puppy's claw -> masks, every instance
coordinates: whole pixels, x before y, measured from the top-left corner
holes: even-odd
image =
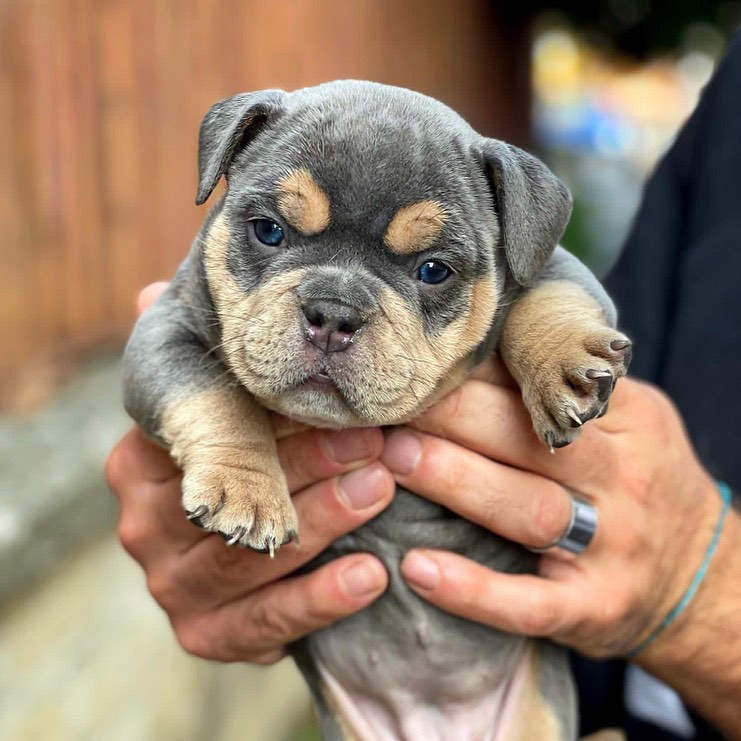
[[[626,349],[632,344],[631,341],[626,338],[622,339],[617,339],[610,342],[610,347],[613,351],[618,352]]]
[[[195,510],[191,512],[186,512],[187,518],[192,521],[196,520],[208,513],[209,509],[207,505],[201,505]]]
[[[598,389],[598,400],[601,402],[605,402],[609,397],[614,385],[614,379],[612,374],[610,371],[594,369],[589,369],[584,373],[588,379],[596,381]]]
[[[271,560],[275,557],[275,551],[276,543],[275,538],[269,538],[268,541],[268,549]]]
[[[246,533],[247,531],[245,527],[238,527],[233,533],[231,537],[226,541],[226,545],[231,546],[237,544]]]
[[[579,427],[583,425],[583,422],[577,414],[573,408],[568,408],[566,412],[570,419],[574,422],[574,426]]]

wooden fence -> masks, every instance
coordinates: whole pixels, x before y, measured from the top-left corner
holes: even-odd
[[[131,326],[135,294],[144,283],[168,277],[184,255],[204,213],[195,207],[197,127],[212,102],[239,91],[272,87],[293,88],[341,77],[365,78],[407,86],[443,99],[483,130],[518,142],[527,137],[527,52],[521,29],[506,28],[485,0],[0,0],[0,328],[0,408],[24,408],[46,397],[68,361],[101,346],[119,346]]]

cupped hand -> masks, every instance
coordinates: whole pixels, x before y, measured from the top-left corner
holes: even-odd
[[[365,607],[385,590],[388,577],[383,565],[369,554],[354,554],[336,560],[306,575],[291,575],[341,535],[355,529],[386,507],[393,497],[394,483],[387,469],[377,462],[383,446],[382,434],[377,428],[345,431],[295,430],[277,418],[279,433],[278,451],[300,521],[300,543],[282,547],[273,558],[246,550],[228,547],[218,535],[205,533],[187,520],[180,503],[181,473],[165,451],[147,439],[139,429],[133,429],[115,446],[105,466],[108,480],[120,503],[119,537],[125,548],[144,567],[150,592],[170,618],[178,640],[187,651],[214,660],[271,663],[283,657],[287,644]],[[142,311],[163,291],[166,284],[155,284],[141,292],[138,309]]]
[[[409,427],[397,429],[389,437],[381,459],[405,487],[439,503],[505,537],[530,547],[548,547],[564,533],[571,515],[570,491],[594,504],[599,518],[595,537],[583,553],[576,557],[555,549],[541,556],[537,575],[499,574],[457,555],[429,548],[409,552],[402,564],[402,573],[417,593],[443,609],[510,632],[551,638],[593,656],[623,655],[654,630],[686,591],[711,539],[721,505],[715,485],[696,458],[675,410],[665,396],[651,386],[629,379],[619,380],[607,416],[586,424],[577,442],[552,454],[535,436],[516,389],[471,379]]]

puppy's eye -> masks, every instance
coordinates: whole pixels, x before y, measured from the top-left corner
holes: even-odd
[[[268,219],[256,219],[251,223],[256,237],[260,242],[266,245],[275,247],[280,245],[284,240],[284,233],[281,227],[276,223]]]
[[[445,263],[437,260],[432,260],[424,263],[418,268],[418,278],[421,282],[431,284],[437,284],[442,282],[448,278],[452,271]]]

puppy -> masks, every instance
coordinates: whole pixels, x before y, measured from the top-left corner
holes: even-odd
[[[537,435],[551,449],[573,442],[583,422],[604,412],[616,379],[625,374],[630,342],[615,329],[614,307],[589,271],[557,245],[571,212],[569,192],[538,159],[502,142],[481,137],[446,106],[421,94],[373,83],[344,81],[287,93],[276,90],[237,95],[212,106],[200,129],[198,205],[206,201],[223,175],[228,183],[165,294],[138,321],[124,356],[124,394],[127,411],[183,467],[183,507],[194,522],[236,544],[271,553],[296,537],[299,526],[280,467],[267,409],[311,425],[335,428],[397,424],[412,419],[463,381],[477,364],[498,350],[520,387]],[[391,575],[388,592],[366,610],[298,643],[293,653],[313,692],[326,740],[572,739],[575,735],[575,700],[564,657],[554,646],[507,635],[441,612],[419,599],[405,586],[397,568],[404,553],[415,545],[448,548],[501,571],[533,571],[535,556],[400,488],[390,508],[358,531],[339,540],[310,567],[351,551],[371,551],[382,559]]]

